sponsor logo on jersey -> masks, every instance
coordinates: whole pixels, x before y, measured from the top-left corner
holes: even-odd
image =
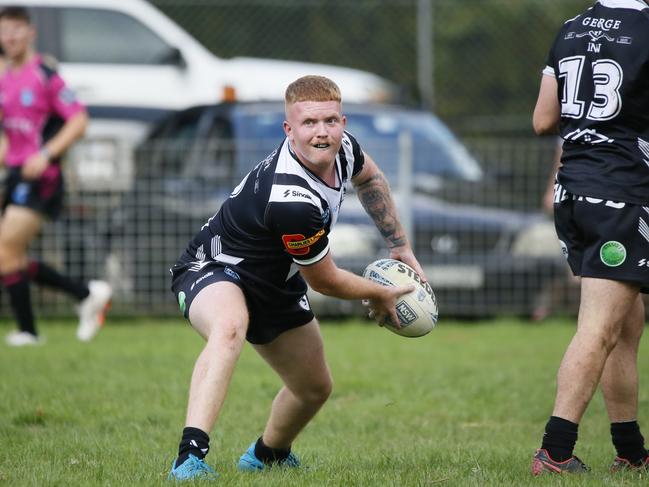
[[[65,88],[61,90],[59,94],[59,98],[62,103],[66,105],[70,105],[76,102],[76,98],[74,92],[68,88]]]
[[[594,42],[604,39],[610,42],[614,42],[615,38],[600,30],[596,31],[592,30],[590,31],[577,34],[576,33],[576,37],[579,38],[587,36],[590,36],[591,40]]]
[[[311,195],[312,194],[303,192],[293,189],[288,189],[283,192],[284,198],[288,198],[290,196],[294,197],[301,198],[311,199]]]
[[[649,260],[644,258],[638,261],[638,267],[649,267]]]
[[[559,240],[559,241],[561,248],[562,255],[567,259],[569,255],[568,247],[567,246],[565,242],[561,240]]]
[[[23,88],[20,92],[20,101],[21,105],[26,107],[31,106],[34,102],[34,94],[32,90],[28,88]]]
[[[331,215],[331,213],[329,208],[326,208],[322,214],[323,226],[325,226],[329,223]]]
[[[588,52],[592,52],[599,53],[601,49],[601,42],[597,42],[603,39],[611,42],[615,42],[615,38],[607,34],[602,31],[591,31],[593,30],[575,35],[579,38],[586,36],[590,36],[591,40],[588,44],[587,49]]]
[[[586,27],[593,27],[607,32],[611,30],[618,30],[621,26],[622,21],[615,19],[608,19],[589,17],[587,16],[582,19],[582,25]]]
[[[608,241],[601,246],[600,251],[600,260],[606,265],[610,267],[616,267],[621,265],[626,259],[627,253],[624,245],[617,241]]]
[[[27,201],[29,197],[31,190],[31,185],[28,183],[19,183],[15,188],[12,194],[11,198],[13,202],[20,205],[24,205]]]
[[[277,202],[283,204],[288,203],[309,204],[317,207],[321,215],[323,211],[323,205],[316,189],[308,188],[299,185],[293,184],[286,185],[282,184],[273,184],[269,200],[269,203]]]
[[[574,131],[569,133],[565,137],[566,140],[570,140],[574,142],[581,142],[590,144],[611,143],[615,141],[604,135],[599,133],[593,129],[578,129]]]
[[[22,133],[27,134],[34,130],[34,124],[29,120],[22,117],[8,117],[3,120],[3,125],[4,129],[15,130]]]
[[[622,36],[616,37],[608,34],[611,31],[620,29],[622,21],[614,19],[608,19],[588,17],[583,17],[581,24],[585,27],[589,27],[594,28],[587,31],[577,33],[573,31],[567,33],[564,37],[565,40],[578,39],[586,36],[590,37],[587,48],[587,52],[592,52],[599,53],[601,49],[601,41],[605,40],[609,42],[616,42],[620,44],[632,44],[632,38],[627,36]]]
[[[314,244],[325,234],[325,230],[321,229],[314,235],[308,238],[301,234],[288,234],[282,236],[282,240],[288,252],[293,255],[307,255],[310,251],[310,247]]]
[[[178,295],[178,302],[181,313],[185,314],[186,306],[186,296],[185,294],[182,290]]]
[[[214,273],[215,272],[211,271],[202,276],[192,283],[191,288],[190,286],[190,291],[193,291],[195,286],[205,279],[213,275]]]
[[[298,303],[300,307],[307,311],[311,310],[310,309],[310,305],[308,299],[306,295],[303,295],[300,299]]]
[[[233,278],[233,279],[240,280],[240,277],[238,273],[233,270],[229,267],[226,266],[223,272],[227,275]]]

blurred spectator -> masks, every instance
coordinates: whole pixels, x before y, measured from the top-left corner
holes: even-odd
[[[0,14],[0,43],[5,55],[5,66],[0,79],[0,93],[4,146],[3,162],[7,169],[2,205],[3,213],[0,222],[0,277],[7,292],[19,329],[6,336],[6,343],[11,346],[34,345],[40,343],[31,303],[30,281],[56,288],[78,299],[80,320],[76,336],[83,341],[88,341],[96,335],[103,321],[103,314],[111,296],[110,286],[102,281],[80,282],[62,274],[43,262],[28,259],[27,252],[29,244],[36,238],[46,218],[55,218],[63,207],[63,183],[61,167],[61,155],[84,133],[87,123],[87,111],[76,99],[52,65],[35,51],[34,42],[36,35],[28,10],[22,7],[6,7]],[[60,117],[64,122],[45,144],[41,134],[50,115]]]

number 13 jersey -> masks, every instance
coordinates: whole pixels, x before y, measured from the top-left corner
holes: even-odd
[[[570,193],[643,205],[649,205],[649,7],[643,0],[599,0],[586,12],[566,22],[558,34],[550,51],[544,75],[554,76],[558,83],[558,95],[561,108],[560,133],[564,140],[562,162],[558,180]]]

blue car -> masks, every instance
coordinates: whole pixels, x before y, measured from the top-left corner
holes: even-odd
[[[480,317],[497,314],[529,314],[539,291],[552,279],[565,273],[565,266],[551,225],[541,213],[520,212],[472,203],[472,197],[484,183],[485,175],[479,164],[441,121],[429,112],[398,106],[358,105],[345,103],[342,108],[348,119],[347,128],[383,170],[393,189],[403,225],[408,229],[415,252],[437,295],[442,316]],[[199,106],[175,113],[158,123],[137,151],[134,190],[124,207],[135,230],[133,264],[135,291],[146,297],[167,292],[167,270],[193,235],[218,208],[241,178],[259,161],[278,146],[283,137],[284,106],[280,103],[260,102]],[[387,249],[350,188],[332,236],[332,253],[338,265],[360,274],[369,261],[387,256]],[[340,315],[356,310],[359,305],[312,294],[313,307],[321,314]]]

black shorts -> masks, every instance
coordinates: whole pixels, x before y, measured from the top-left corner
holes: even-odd
[[[249,314],[249,325],[246,338],[252,344],[265,344],[269,343],[282,333],[290,329],[305,325],[312,321],[314,317],[306,293],[288,300],[285,294],[279,294],[275,296],[262,289],[251,279],[229,266],[218,262],[209,262],[196,271],[192,270],[186,265],[176,266],[171,269],[172,275],[172,290],[175,295],[181,310],[185,318],[189,318],[189,310],[194,299],[202,289],[211,284],[224,281],[231,282],[241,288],[245,296]]]
[[[554,206],[555,224],[562,250],[575,276],[599,278],[627,282],[640,286],[643,292],[649,291],[649,207],[574,195],[568,193],[557,183],[555,193],[555,202]]]
[[[63,177],[60,165],[56,164],[50,164],[38,180],[26,180],[21,176],[22,167],[9,167],[5,181],[2,207],[3,211],[9,204],[29,208],[51,219],[55,219],[60,213],[63,207],[64,188],[63,183]]]

